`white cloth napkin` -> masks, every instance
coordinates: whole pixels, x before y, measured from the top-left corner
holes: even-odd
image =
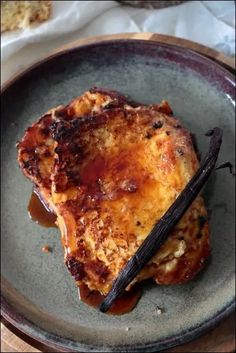
[[[23,47],[27,44],[51,39],[59,36],[82,28],[89,23],[93,23],[94,20],[105,12],[112,8],[114,8],[119,5],[113,1],[53,1],[52,13],[50,19],[40,24],[33,25],[31,28],[26,28],[26,29],[3,33],[1,46],[2,50],[2,59],[4,60]]]
[[[30,28],[3,33],[1,37],[1,56],[2,68],[9,72],[24,68],[40,57],[44,56],[50,51],[70,41],[90,36],[106,34],[124,33],[131,32],[153,32],[176,36],[195,41],[210,47],[216,48],[228,55],[235,55],[235,1],[190,1],[177,6],[154,10],[135,8],[128,6],[122,6],[119,2],[113,1],[53,1],[53,5],[52,14],[49,20],[40,24],[34,25]]]

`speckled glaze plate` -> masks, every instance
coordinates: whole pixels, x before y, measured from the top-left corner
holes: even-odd
[[[163,99],[168,100],[175,113],[197,137],[200,151],[206,152],[209,140],[203,133],[216,125],[224,130],[224,139],[218,162],[234,161],[234,122],[235,88],[234,77],[222,67],[192,51],[173,46],[150,41],[134,40],[114,40],[75,48],[56,54],[37,64],[18,77],[5,88],[2,94],[2,194],[2,257],[2,316],[19,329],[38,340],[49,345],[65,351],[102,352],[154,352],[192,340],[217,323],[233,310],[235,293],[234,258],[234,177],[224,169],[214,172],[204,190],[206,202],[212,211],[211,219],[212,237],[212,257],[206,269],[191,282],[183,285],[169,286],[148,285],[144,287],[144,293],[136,308],[131,313],[120,316],[112,316],[103,314],[79,301],[75,285],[63,263],[63,254],[57,229],[43,228],[32,222],[27,215],[27,206],[32,187],[31,183],[24,178],[17,165],[15,143],[22,137],[24,129],[50,108],[67,102],[94,85],[114,89],[131,96],[134,100],[146,103],[156,103]],[[54,248],[52,254],[41,253],[41,249],[46,243]],[[155,310],[158,305],[165,311],[159,316]]]

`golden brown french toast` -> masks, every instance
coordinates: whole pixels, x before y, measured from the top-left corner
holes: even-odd
[[[136,251],[153,227],[171,205],[197,170],[199,165],[189,132],[181,124],[178,119],[172,116],[172,112],[167,102],[146,106],[129,103],[127,98],[116,93],[94,88],[64,107],[61,106],[49,112],[27,130],[22,140],[18,145],[18,161],[25,175],[38,186],[42,195],[57,215],[57,222],[61,232],[65,255],[65,263],[78,285],[85,282],[91,290],[95,289],[104,294],[108,293],[119,272]],[[203,200],[199,195],[174,229],[165,243],[148,264],[142,270],[132,283],[152,277],[157,283],[164,284],[182,283],[192,278],[202,267],[209,254],[209,226]]]

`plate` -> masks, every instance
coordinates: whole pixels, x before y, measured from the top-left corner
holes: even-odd
[[[143,295],[135,310],[122,316],[105,315],[87,306],[78,300],[77,290],[72,279],[63,263],[63,254],[57,229],[43,228],[32,222],[27,215],[27,207],[32,187],[31,183],[24,178],[17,165],[15,142],[22,137],[24,130],[49,108],[65,103],[93,86],[99,86],[117,90],[137,101],[145,103],[156,103],[163,99],[168,100],[176,115],[197,137],[199,148],[203,153],[207,150],[209,139],[203,134],[216,125],[223,129],[224,137],[219,162],[234,161],[234,124],[235,88],[234,77],[225,69],[208,59],[192,51],[179,47],[146,40],[125,40],[113,40],[76,47],[56,54],[36,64],[15,79],[5,87],[2,93],[2,168],[1,172],[2,192],[2,316],[17,328],[41,342],[64,351],[103,352],[152,352],[168,348],[194,339],[226,317],[234,308],[235,285],[234,266],[235,260],[234,223],[235,219],[234,178],[227,170],[219,170],[213,173],[204,190],[207,206],[211,209],[212,249],[212,256],[206,269],[192,281],[184,285],[168,286],[149,285],[145,286]],[[53,254],[42,253],[41,248],[46,244],[52,246]],[[164,310],[161,315],[157,315],[157,306]]]

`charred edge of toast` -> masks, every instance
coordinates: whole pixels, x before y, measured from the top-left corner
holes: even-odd
[[[69,120],[66,119],[66,111],[63,112],[65,119],[58,119],[53,122],[50,127],[51,136],[56,142],[72,139],[72,134],[74,134],[78,131],[80,132],[94,129],[105,124],[109,119],[113,118],[116,114],[123,114],[123,118],[126,118],[132,121],[133,115],[136,112],[129,111],[128,115],[123,106],[117,106],[110,109],[108,109],[94,115],[85,116],[78,119],[74,117]],[[154,106],[150,106],[158,112],[169,116],[173,114],[173,112],[167,102],[164,102],[159,105]],[[144,109],[148,109],[148,106],[142,105],[138,105]],[[183,128],[179,124],[177,128]],[[162,126],[157,126],[154,128],[158,128]]]
[[[21,163],[21,167],[24,169],[22,170],[26,169],[30,176],[31,175],[37,177],[35,178],[40,178],[41,176],[41,174],[39,168],[39,157],[34,153],[32,153],[29,158]],[[27,152],[29,153],[29,149]]]
[[[68,255],[65,260],[65,264],[75,281],[80,281],[85,280],[90,278],[88,277],[96,278],[97,282],[103,283],[105,282],[107,277],[109,276],[110,272],[107,266],[106,266],[99,260],[91,260],[88,262],[84,263],[79,260],[80,259],[73,257],[75,256]]]
[[[49,187],[50,185],[50,180],[46,176],[42,174],[40,168],[40,164],[44,158],[48,158],[52,157],[52,152],[49,146],[45,141],[51,140],[50,131],[50,127],[53,120],[52,118],[52,114],[46,113],[40,118],[36,124],[34,124],[26,129],[25,134],[22,140],[16,143],[16,146],[18,150],[18,160],[19,164],[23,171],[25,175],[33,179],[34,183],[38,181],[42,182],[44,186]]]
[[[118,113],[123,113],[125,116],[125,111],[121,108],[117,108],[110,111],[105,111],[98,114],[96,116],[94,115],[82,117],[79,119],[75,118],[69,121],[63,120],[56,120],[51,124],[50,129],[51,135],[54,140],[58,142],[61,141],[65,141],[72,140],[75,133],[83,132],[87,130],[92,130],[100,126],[105,124],[111,116],[113,116]]]

